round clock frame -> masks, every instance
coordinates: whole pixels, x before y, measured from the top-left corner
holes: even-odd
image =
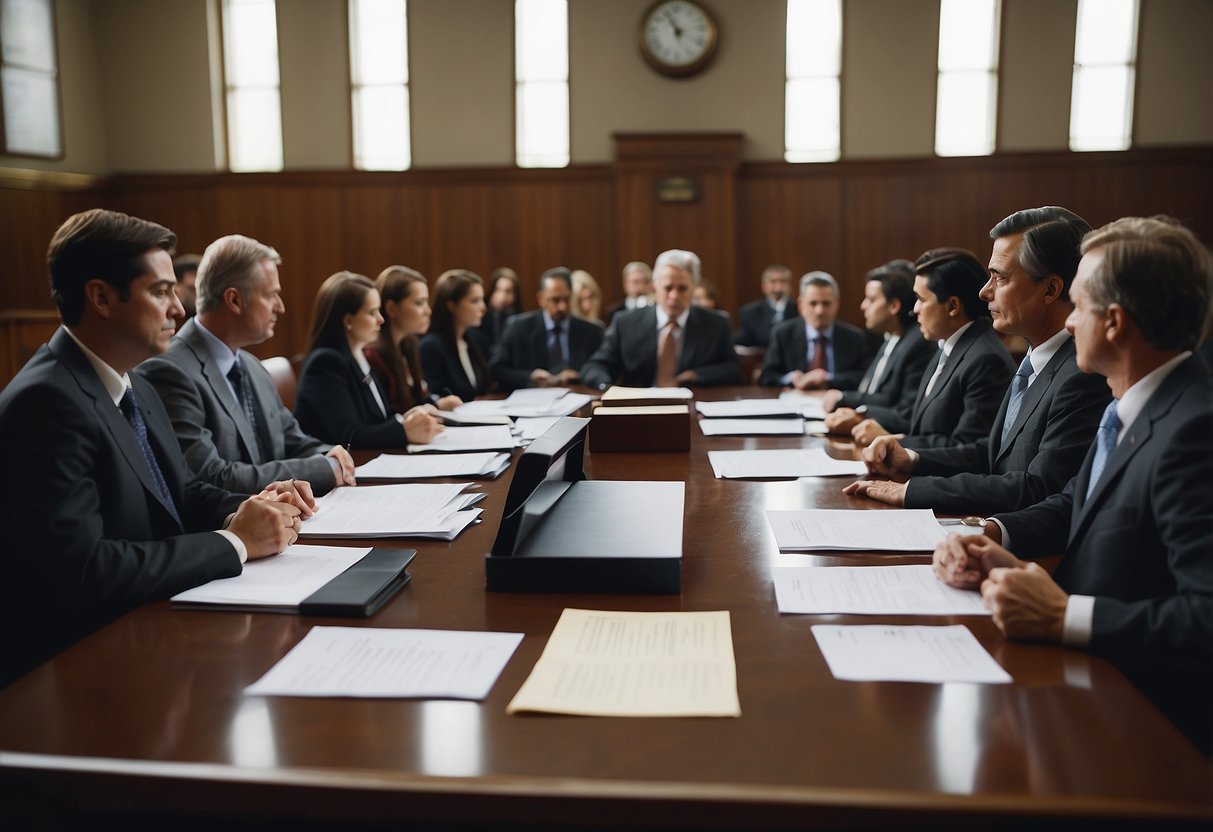
[[[661,74],[676,78],[686,78],[698,73],[707,67],[715,56],[719,41],[719,28],[714,15],[705,7],[694,0],[657,0],[641,16],[637,34],[640,53],[650,67]],[[690,60],[686,62],[676,62],[668,56],[669,51],[683,36],[679,23],[693,25],[697,20],[702,21],[704,37]],[[668,40],[667,27],[675,42],[664,49],[661,40]],[[688,41],[686,46],[697,47],[694,43]],[[664,17],[666,26],[661,25]]]

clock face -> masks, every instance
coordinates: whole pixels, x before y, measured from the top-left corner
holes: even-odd
[[[642,54],[653,68],[670,75],[689,75],[705,67],[714,54],[717,42],[717,29],[714,19],[703,7],[690,0],[664,0],[653,5],[641,19],[640,44]]]

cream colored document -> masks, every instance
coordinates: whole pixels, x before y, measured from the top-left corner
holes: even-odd
[[[580,715],[646,717],[740,717],[729,611],[649,613],[565,609],[535,667],[508,707],[508,714],[530,711]]]

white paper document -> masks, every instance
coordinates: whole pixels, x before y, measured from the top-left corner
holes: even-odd
[[[959,682],[997,684],[1011,683],[1012,678],[981,645],[965,625],[938,626],[843,625],[814,625],[811,630],[833,675],[838,679],[854,681],[891,681],[937,683]]]
[[[795,478],[807,476],[863,476],[867,470],[863,461],[833,459],[821,448],[803,449],[781,449],[725,451],[708,451],[708,457],[717,478]]]
[[[817,436],[825,436],[830,433],[825,421],[817,420],[810,420],[805,422],[804,427],[806,435]]]
[[[740,716],[729,612],[618,612],[565,609],[535,667],[506,710],[508,714],[529,711],[584,715],[646,717],[701,716]]]
[[[935,576],[929,564],[857,567],[779,567],[772,570],[778,609],[782,613],[821,614],[989,615],[978,592],[947,586]]]
[[[706,418],[738,418],[783,416],[788,417],[801,417],[803,404],[799,402],[774,399],[747,399],[730,401],[696,401],[696,408],[700,414]]]
[[[767,510],[767,517],[781,552],[806,552],[823,550],[925,552],[933,551],[937,543],[946,537],[947,531],[938,524],[930,509],[906,509],[877,511],[838,509],[804,509],[800,510]]]
[[[820,420],[825,418],[825,412],[821,400],[820,394],[815,394],[794,390],[782,391],[778,400],[798,403],[804,418]]]
[[[287,609],[294,608],[370,552],[368,547],[337,547],[295,544],[273,557],[251,560],[245,564],[240,575],[215,580],[177,594],[170,599],[173,603],[187,605],[244,606]]]
[[[804,434],[804,421],[798,418],[787,419],[737,418],[717,418],[711,419],[705,418],[697,421],[704,436],[734,436],[779,435],[799,436]]]
[[[454,411],[439,411],[445,425],[464,426],[503,425],[508,427],[513,425],[513,419],[507,415],[485,414],[478,415],[474,412],[470,413],[458,413]]]
[[[529,388],[515,393],[527,393],[534,392],[550,395],[515,399],[513,394],[509,398],[501,400],[478,400],[466,403],[455,409],[455,413],[468,418],[477,418],[491,416],[507,416],[515,418],[570,415],[590,403],[592,397],[588,394],[568,392],[562,388]],[[560,393],[560,397],[551,397],[551,393]]]
[[[300,537],[394,537],[417,536],[451,539],[478,516],[480,509],[470,509],[471,505],[484,497],[482,493],[464,493],[467,484],[416,484],[410,483],[339,488],[317,499],[318,512],[301,524]],[[469,514],[461,513],[470,508]]]
[[[257,682],[245,689],[245,694],[258,695],[325,697],[425,698],[484,699],[523,637],[521,633],[510,633],[317,626]]]
[[[631,400],[645,401],[650,400],[661,400],[673,403],[682,402],[689,402],[693,397],[693,390],[683,387],[629,387],[618,385],[612,385],[601,395],[602,402],[625,402]]]
[[[495,477],[507,469],[511,459],[511,454],[496,452],[480,452],[421,455],[383,454],[356,468],[355,472],[357,479],[391,479],[402,480],[447,477]]]
[[[473,427],[455,427],[447,428],[432,439],[429,443],[419,445],[409,444],[408,449],[409,453],[443,452],[502,451],[512,450],[516,443],[510,428],[502,425]]]
[[[532,441],[542,436],[557,422],[560,417],[550,416],[552,417],[521,417],[515,421],[515,434],[524,441]]]

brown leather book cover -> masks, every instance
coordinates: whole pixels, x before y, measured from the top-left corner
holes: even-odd
[[[689,452],[691,417],[688,405],[667,405],[597,407],[592,415],[588,440],[590,452]]]

